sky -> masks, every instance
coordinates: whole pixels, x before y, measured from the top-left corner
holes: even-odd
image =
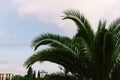
[[[61,16],[64,15],[62,11],[69,9],[76,9],[80,11],[80,13],[85,15],[90,22],[94,31],[96,31],[99,20],[103,20],[106,19],[108,24],[115,19],[120,17],[120,4],[119,6],[120,1],[118,0],[0,0],[0,72],[10,72],[14,74],[18,74],[22,75],[26,74],[26,69],[23,65],[23,64],[27,58],[34,54],[34,51],[30,46],[33,39],[41,34],[47,33],[51,33],[63,35],[71,37],[76,33],[76,28],[75,24],[71,21],[67,20],[62,20]],[[59,71],[58,65],[57,65],[53,63],[46,62],[42,63],[37,63],[33,65],[33,69],[36,70],[44,70],[50,73],[53,72]],[[43,47],[39,48],[42,49]]]

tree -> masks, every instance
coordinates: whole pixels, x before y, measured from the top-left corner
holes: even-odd
[[[40,70],[38,70],[38,74],[37,77],[40,78]]]
[[[51,34],[49,33],[41,35],[34,39],[32,43],[32,48],[33,46],[35,50],[39,47],[43,45],[47,45],[50,46],[49,48],[38,51],[27,60],[26,59],[25,65],[28,67],[39,61],[40,62],[49,61],[58,64],[62,66],[68,71],[72,73],[72,75],[76,77],[76,80],[91,80],[89,79],[96,80],[119,80],[120,78],[115,75],[120,76],[120,61],[119,57],[120,53],[120,18],[119,18],[114,21],[106,28],[106,21],[99,21],[98,28],[96,32],[97,33],[94,33],[92,28],[87,19],[81,14],[76,10],[68,10],[64,12],[63,20],[64,19],[69,19],[75,22],[75,23],[77,27],[77,34],[71,38],[64,36],[57,35],[55,34]]]
[[[19,75],[15,75],[12,79],[13,80],[24,80],[24,77]]]
[[[33,75],[33,79],[36,79],[36,72],[34,71]]]
[[[33,70],[31,66],[28,68],[27,75],[28,78],[33,78]]]

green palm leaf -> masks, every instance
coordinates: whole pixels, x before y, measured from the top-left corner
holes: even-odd
[[[83,65],[82,64],[83,62],[79,60],[79,59],[75,57],[76,56],[69,53],[71,52],[66,51],[66,50],[54,48],[49,48],[51,49],[46,49],[38,52],[30,57],[30,58],[23,64],[28,66],[26,67],[28,67],[35,63],[36,62],[42,62],[47,61],[54,62],[54,63],[62,65],[64,67],[69,71],[73,73],[78,73],[82,76],[86,77],[86,75],[84,71],[85,70],[82,70]]]
[[[43,45],[47,45],[58,44],[57,47],[58,45],[61,46],[67,46],[63,44],[66,43],[67,43],[71,41],[71,39],[67,37],[63,36],[56,35],[48,33],[49,34],[44,34],[39,36],[35,39],[33,41],[31,46],[34,47],[35,51],[39,46]]]
[[[117,34],[120,30],[120,18],[119,18],[114,21],[109,25],[109,29],[108,30],[113,34]]]
[[[75,46],[75,44],[70,44],[72,41],[70,38],[62,36],[50,34],[45,34],[43,35],[42,35],[38,37],[34,40],[32,45],[35,49],[36,50],[39,46],[44,45],[48,45],[56,47],[56,46],[59,47],[66,49],[75,55],[76,55],[76,58],[78,53],[79,55],[79,51],[78,47]]]
[[[54,63],[59,64],[65,68],[67,70],[72,73],[72,77],[75,77],[75,79],[82,80],[119,80],[120,78],[118,77],[120,73],[120,18],[117,19],[108,26],[108,28],[106,28],[106,21],[99,21],[98,28],[98,29],[95,35],[87,19],[81,14],[76,10],[68,10],[64,12],[63,20],[64,19],[69,19],[73,21],[74,21],[77,26],[77,30],[78,30],[77,34],[72,38],[67,37],[53,34],[47,33],[49,34],[44,34],[39,36],[35,39],[34,39],[32,43],[32,47],[36,50],[39,47],[43,45],[48,45],[49,47],[50,48],[40,50],[34,54],[25,62],[25,66],[30,67],[28,66],[32,66],[35,62],[40,62],[49,61]],[[65,78],[62,74],[61,78],[60,75],[58,74],[53,77],[53,78],[57,80],[58,79],[64,80]],[[58,75],[60,78],[56,77]]]
[[[81,14],[80,14],[78,10],[68,10],[64,11],[64,13],[65,15],[63,19],[69,19],[73,20],[76,24],[78,29],[78,33],[75,35],[78,36],[83,37],[88,43],[89,45],[92,44],[94,37],[94,33],[87,19]]]

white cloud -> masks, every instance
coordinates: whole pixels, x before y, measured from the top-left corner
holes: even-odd
[[[0,67],[0,71],[6,73],[13,73],[14,75],[18,74],[23,75],[26,73],[26,69],[21,66],[23,65],[17,64],[18,65],[14,64],[4,64],[0,66],[3,66],[1,67]]]
[[[5,65],[10,63],[8,61],[0,60],[0,64],[1,62],[0,66],[1,65]]]
[[[2,16],[10,12],[11,8],[9,2],[9,0],[0,0],[0,16]]]
[[[59,28],[66,32],[66,34],[70,36],[74,34],[72,33],[75,33],[75,30],[76,28],[74,23],[68,20],[62,21],[60,16],[64,15],[62,13],[62,12],[67,9],[77,9],[87,17],[91,23],[95,30],[96,28],[97,23],[98,25],[98,20],[101,19],[106,18],[109,22],[117,17],[119,17],[120,11],[119,1],[117,0],[10,0],[11,2],[12,8],[17,11],[18,15],[21,17],[25,17],[29,15],[35,16],[37,18],[41,21],[48,23],[50,23],[54,24]],[[8,71],[12,68],[16,68],[15,73],[19,72],[24,73],[24,68],[18,68],[21,67],[14,64],[15,66],[16,67],[11,66]],[[50,73],[52,70],[50,69],[54,67],[48,67],[49,65],[42,67],[42,69],[47,68],[47,69]],[[0,38],[2,37],[6,37],[6,34],[2,32],[0,32]],[[3,69],[0,68],[0,70],[5,70],[9,67],[4,67],[5,69],[1,68]],[[17,52],[24,51],[22,50],[16,50]],[[15,53],[18,57],[18,54],[17,55],[15,51]],[[19,60],[20,63],[20,60],[24,60],[22,59]],[[35,69],[38,69],[38,65],[37,68]],[[32,52],[27,52],[30,53]],[[21,64],[22,66],[22,61]],[[25,50],[24,52],[26,52]],[[11,53],[13,53],[12,51]],[[41,69],[41,66],[40,67]]]
[[[5,39],[9,37],[7,33],[3,32],[0,32],[0,39],[3,38],[1,39]]]
[[[115,15],[116,17],[119,16],[120,11],[119,10],[118,6],[115,5],[119,5],[118,0],[58,0],[60,1],[56,0],[11,0],[11,2],[13,6],[17,10],[18,14],[22,17],[24,17],[28,15],[36,16],[40,21],[47,22],[55,24],[60,28],[64,30],[64,31],[70,35],[70,33],[73,34],[75,30],[75,27],[72,26],[74,26],[73,23],[66,22],[62,22],[61,18],[60,17],[62,14],[63,16],[62,12],[67,9],[76,9],[80,10],[81,13],[85,14],[85,15],[89,20],[94,27],[95,31],[96,29],[95,25],[96,26],[97,26],[98,20],[101,19],[105,18],[110,19],[113,17],[110,17]]]
[[[61,71],[60,70],[58,66],[58,64],[53,63],[49,62],[45,61],[47,62],[40,63],[38,62],[36,63],[32,66],[34,70],[38,71],[38,70],[42,71],[40,70],[44,70],[49,73],[57,72]]]

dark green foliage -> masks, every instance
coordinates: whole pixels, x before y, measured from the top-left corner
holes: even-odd
[[[36,72],[34,70],[33,75],[33,79],[37,78],[36,77]]]
[[[25,77],[18,75],[15,76],[11,79],[14,80],[47,80],[43,78],[37,78],[33,79],[31,78]]]
[[[12,80],[24,80],[24,77],[19,75],[17,75],[13,77]]]
[[[5,80],[11,80],[7,78],[6,78]]]
[[[89,22],[88,21],[84,16],[85,15],[80,14],[78,10],[68,10],[64,11],[65,16],[63,16],[63,19],[69,19],[74,21],[77,26],[77,31],[78,29],[77,35],[76,33],[75,37],[82,37],[88,42],[88,46],[89,45],[93,43],[94,35],[94,33]]]
[[[40,78],[40,70],[38,70],[38,74],[37,77]]]
[[[27,73],[27,77],[29,78],[33,78],[33,71],[32,67],[29,67]]]
[[[67,73],[70,72],[71,74],[70,76],[58,74],[51,74],[51,75],[46,77],[45,79],[48,80],[93,80],[120,80],[120,35],[120,18],[113,21],[106,29],[106,21],[99,21],[98,28],[95,34],[94,33],[88,21],[84,16],[79,13],[79,11],[73,10],[68,10],[64,12],[63,20],[64,19],[69,19],[75,22],[75,23],[77,27],[77,34],[72,38],[67,37],[54,34],[49,34],[51,33],[41,35],[34,39],[32,43],[32,48],[33,46],[35,50],[39,47],[43,45],[47,45],[50,47],[49,48],[38,51],[29,58],[25,63],[26,66],[28,67],[32,65],[37,62],[41,62],[48,61],[58,64],[64,67],[67,71]]]

